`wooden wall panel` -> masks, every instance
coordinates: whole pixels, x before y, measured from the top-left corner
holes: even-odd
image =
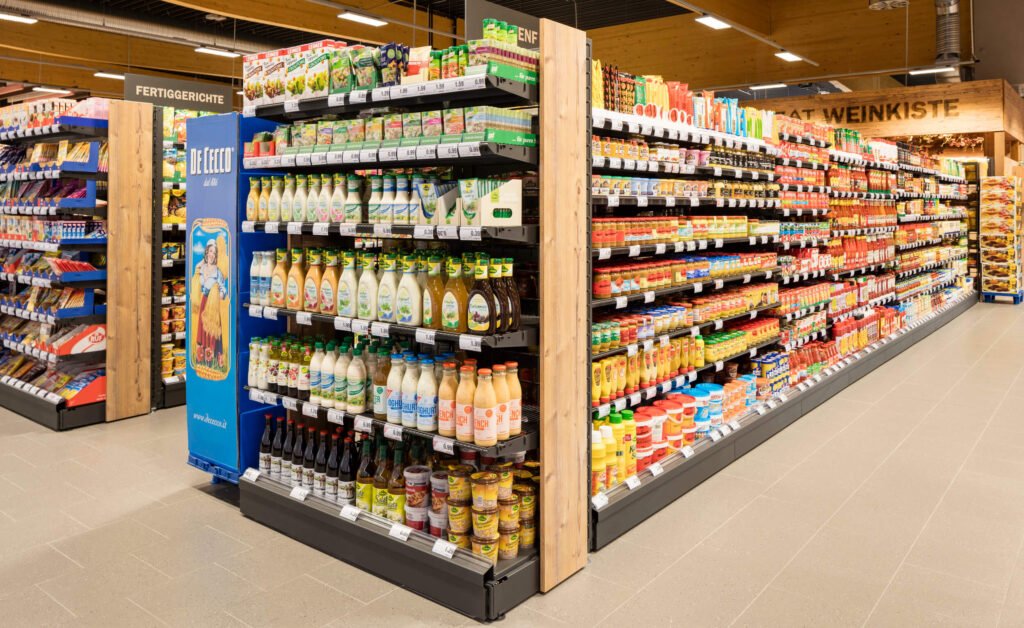
[[[589,424],[587,386],[589,371],[587,326],[589,319],[589,261],[587,233],[588,212],[587,147],[588,134],[586,33],[548,20],[540,20],[540,123],[541,309],[540,404],[541,468],[543,479],[540,492],[541,510],[540,546],[541,554],[541,590],[546,592],[586,565],[588,546],[588,468],[587,443]]]
[[[108,346],[107,351],[107,422],[148,413],[151,409],[151,346],[153,334],[151,327],[152,290],[153,158],[153,106],[147,103],[111,101],[109,132],[108,275],[107,304]]]

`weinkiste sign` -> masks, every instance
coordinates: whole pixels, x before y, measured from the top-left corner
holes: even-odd
[[[218,113],[227,113],[233,110],[234,91],[231,85],[174,79],[129,73],[125,75],[125,85],[124,100],[151,103],[155,105]]]
[[[1017,138],[1024,138],[1024,102],[1005,80],[992,80],[798,97],[747,101],[750,106],[772,110],[795,118],[855,129],[871,137],[957,133],[983,133],[1005,131]]]

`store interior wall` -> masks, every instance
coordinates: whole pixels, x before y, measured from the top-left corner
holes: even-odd
[[[1024,22],[1024,3],[1019,0],[972,0],[974,5],[975,33],[976,40],[975,53],[980,61],[975,66],[975,75],[977,79],[1003,78],[1017,88],[1024,83],[1024,31],[1021,27]]]

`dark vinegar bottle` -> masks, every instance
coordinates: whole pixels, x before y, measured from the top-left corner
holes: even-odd
[[[320,440],[314,463],[313,484],[313,491],[315,495],[322,498],[326,496],[327,447],[327,430],[321,430],[319,434]]]
[[[337,502],[338,496],[339,466],[339,458],[340,454],[338,444],[338,434],[336,433],[331,435],[331,445],[326,464],[325,499]]]
[[[286,436],[282,448],[282,457],[280,481],[286,484],[291,483],[291,463],[293,454],[294,440],[294,423],[293,419],[287,419],[287,423]]]
[[[281,474],[284,434],[284,418],[279,416],[276,420],[276,429],[271,447],[270,470],[270,475],[273,479],[280,480]]]
[[[271,456],[272,440],[271,431],[272,415],[269,413],[265,413],[265,428],[261,438],[259,461],[259,470],[265,474],[269,474],[271,466]]]
[[[291,460],[292,464],[291,471],[291,485],[294,487],[302,486],[303,480],[303,465],[304,443],[303,439],[305,428],[305,423],[296,424],[292,456]]]
[[[314,472],[316,453],[316,429],[313,425],[308,428],[307,438],[303,458],[303,480],[302,485],[312,492],[314,489]]]

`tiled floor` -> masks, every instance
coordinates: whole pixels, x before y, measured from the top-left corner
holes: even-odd
[[[1024,626],[1024,308],[980,305],[815,411],[594,556],[587,568],[548,594],[533,597],[500,625],[873,626]],[[364,626],[461,625],[473,622],[244,519],[234,506],[214,496],[205,475],[185,466],[184,412],[179,409],[142,418],[58,434],[0,410],[0,622],[3,626]]]

